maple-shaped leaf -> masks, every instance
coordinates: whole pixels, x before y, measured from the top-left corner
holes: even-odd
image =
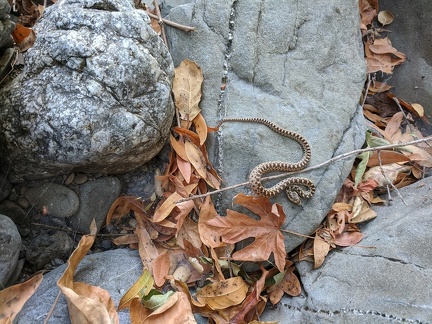
[[[277,204],[272,205],[267,198],[263,198],[251,197],[240,194],[233,201],[254,212],[262,219],[256,220],[244,214],[231,210],[227,210],[227,217],[222,217],[217,215],[213,218],[206,221],[205,226],[209,228],[213,233],[221,237],[223,242],[233,244],[248,238],[253,238],[255,239],[251,244],[240,250],[235,252],[232,256],[234,260],[245,261],[266,261],[273,252],[277,268],[283,273],[286,255],[284,237],[279,228],[284,224],[286,217],[281,206]]]

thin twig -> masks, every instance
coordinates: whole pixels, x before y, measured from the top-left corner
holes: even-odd
[[[47,318],[45,318],[43,323],[46,324],[47,324],[57,304],[61,294],[61,291],[59,291],[55,300],[54,301],[52,306],[46,317]]]
[[[404,143],[384,145],[378,147],[354,150],[337,156],[317,165],[298,171],[292,172],[287,172],[273,176],[263,177],[262,180],[269,180],[281,178],[286,176],[310,171],[318,169],[331,163],[336,161],[350,157],[350,156],[359,154],[363,152],[379,151],[380,150],[389,149],[407,146],[429,141],[432,141],[432,136]],[[215,190],[204,194],[191,196],[186,198],[181,199],[175,203],[182,202],[197,198],[201,198],[229,190],[244,186],[249,185],[249,182],[244,182],[238,184],[220,189]]]
[[[163,23],[165,24],[184,31],[187,32],[195,31],[195,28],[193,27],[182,25],[171,21],[166,19],[162,18]],[[147,12],[148,16],[154,19],[159,19],[158,16]]]
[[[389,186],[390,186],[394,189],[401,200],[407,207],[408,205],[403,198],[399,191],[393,183],[388,177],[385,171],[384,171],[380,153],[382,152],[380,151],[379,150],[377,155],[378,157],[379,165],[381,173],[384,177],[386,179],[387,183],[386,185],[389,199],[389,201],[392,201],[392,198],[390,193]]]
[[[153,3],[157,17],[158,23],[161,29],[161,35],[162,39],[167,47],[168,49],[168,43],[165,32],[163,18],[162,20],[160,9],[157,0],[154,0]]]

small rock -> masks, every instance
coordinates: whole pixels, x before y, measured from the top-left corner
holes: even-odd
[[[28,215],[27,214],[20,206],[13,202],[9,200],[5,200],[0,203],[0,214],[2,214],[6,215],[16,224],[25,224],[29,219]]]
[[[8,217],[4,215],[0,214],[0,290],[4,288],[7,285],[9,280],[13,275],[16,271],[19,256],[21,248],[21,237],[16,226],[12,220]]]
[[[4,200],[10,193],[12,189],[12,186],[10,182],[6,176],[2,173],[0,173],[0,201]]]
[[[121,187],[120,181],[114,177],[103,177],[92,181],[89,181],[80,186],[80,204],[79,209],[76,214],[69,218],[70,224],[72,228],[80,232],[85,233],[89,232],[89,227],[93,218],[95,218],[98,231],[103,225],[108,211],[115,199],[120,195]]]
[[[84,184],[88,180],[88,176],[86,174],[80,173],[81,174],[77,174],[74,179],[74,183],[78,185]]]
[[[25,196],[31,204],[40,209],[47,208],[48,214],[58,217],[70,217],[79,209],[79,199],[76,193],[72,190],[62,185],[51,183],[47,183],[40,186],[30,188],[25,192]]]
[[[66,178],[64,182],[64,184],[68,186],[69,185],[73,183],[71,182],[73,182],[75,178],[75,174],[74,173],[70,173],[72,174],[69,174]]]
[[[52,259],[57,258],[67,258],[73,250],[73,241],[68,234],[63,231],[58,230],[54,230],[46,233],[41,234],[37,236],[32,240],[27,248],[27,253],[26,258],[35,268],[37,270],[43,269],[46,264],[50,263]]]
[[[18,198],[17,203],[21,208],[26,209],[30,207],[30,204],[26,198],[22,197],[20,198]]]

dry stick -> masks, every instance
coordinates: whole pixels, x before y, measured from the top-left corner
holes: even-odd
[[[171,21],[163,18],[161,18],[162,22],[165,24],[184,31],[187,32],[195,31],[195,28],[193,27],[182,25]],[[156,15],[147,12],[148,16],[154,19],[158,19],[160,18]]]
[[[394,189],[401,200],[407,207],[408,205],[404,199],[403,198],[399,191],[393,183],[387,176],[387,175],[384,170],[382,164],[382,162],[380,152],[382,151],[378,151],[378,157],[379,165],[381,173],[385,178],[387,182],[386,189],[387,187],[387,193],[389,198],[389,202],[393,200],[391,196],[389,186],[390,186]]]
[[[47,324],[57,304],[61,294],[61,291],[59,291],[55,300],[53,303],[53,304],[45,319],[44,320],[43,324]]]
[[[161,27],[161,35],[164,42],[168,49],[168,44],[166,36],[164,27],[164,23],[162,19],[159,6],[157,0],[154,0],[153,3],[153,4],[155,7],[155,9],[159,26]]]
[[[264,177],[260,180],[267,180],[276,179],[284,177],[288,175],[296,174],[311,171],[320,168],[333,162],[355,155],[359,154],[363,152],[377,151],[381,150],[407,146],[429,141],[432,141],[432,136],[430,136],[425,138],[411,141],[409,142],[397,144],[391,144],[377,147],[373,148],[360,149],[345,153],[332,158],[324,162],[319,164],[312,167],[306,168],[302,170],[293,172],[288,172],[268,177]],[[222,192],[244,186],[249,185],[249,181],[231,186],[209,192],[205,194],[192,196],[178,200],[176,203],[187,201],[192,199],[205,197],[214,194]]]

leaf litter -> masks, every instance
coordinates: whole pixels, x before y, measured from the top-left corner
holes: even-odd
[[[90,234],[83,237],[68,261],[68,266],[57,284],[67,300],[72,323],[118,323],[117,310],[129,308],[132,323],[196,323],[193,314],[200,313],[214,323],[260,323],[259,317],[268,301],[275,306],[284,295],[297,296],[301,294],[301,283],[295,271],[295,262],[309,261],[318,269],[333,248],[357,245],[364,238],[357,224],[373,219],[376,215],[371,206],[385,202],[377,194],[405,186],[422,178],[426,169],[432,166],[432,149],[427,143],[390,150],[360,153],[349,177],[345,181],[332,207],[320,227],[297,249],[288,256],[285,249],[283,225],[286,217],[281,205],[271,203],[268,199],[238,194],[233,202],[248,209],[255,217],[227,209],[227,216],[218,215],[210,196],[184,201],[180,199],[208,192],[209,188],[220,189],[221,179],[209,160],[205,144],[208,134],[218,129],[208,127],[199,107],[203,77],[201,68],[192,61],[186,59],[176,69],[173,87],[178,123],[170,137],[171,149],[169,163],[163,174],[157,176],[158,194],[146,200],[137,197],[121,196],[112,204],[107,216],[107,223],[118,222],[126,215],[133,215],[137,221],[135,228],[128,228],[133,232],[112,240],[116,244],[138,249],[143,265],[143,274],[122,298],[116,311],[108,292],[98,287],[74,281],[73,277],[79,263],[93,244],[96,231],[94,224],[90,227]],[[391,74],[395,66],[404,62],[405,56],[393,47],[389,38],[380,35],[384,30],[374,24],[378,11],[378,0],[360,0],[359,4],[361,20],[361,27],[369,76],[369,81],[365,87],[363,111],[370,129],[366,137],[365,147],[372,148],[387,144],[408,142],[423,137],[413,122],[417,117],[425,120],[423,107],[419,104],[406,102],[391,93],[392,85],[371,78],[376,72]],[[27,282],[10,287],[0,292],[0,314],[11,321],[42,280],[40,273]],[[390,24],[393,18],[392,13],[381,11],[377,18],[382,26]],[[259,270],[248,270],[247,264],[252,262],[259,265]],[[160,25],[152,17],[152,25],[160,34]],[[246,245],[234,245],[246,239],[252,240]],[[28,19],[38,14],[33,10]]]

